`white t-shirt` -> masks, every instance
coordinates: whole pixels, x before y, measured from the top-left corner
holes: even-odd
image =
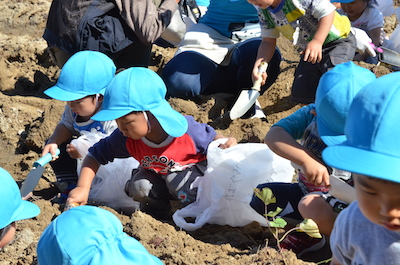
[[[386,37],[386,35],[383,28],[384,26],[384,18],[381,12],[376,8],[371,6],[367,6],[362,15],[356,20],[351,22],[352,27],[359,28],[363,30],[368,33],[371,30],[377,28],[381,28],[381,39],[380,43],[382,44],[384,40]],[[341,9],[337,11],[341,14],[347,15],[346,14],[342,9]]]
[[[79,122],[75,119],[77,119],[77,115],[72,111],[70,107],[66,103],[61,119],[59,123],[63,125],[70,130],[73,135],[78,136],[82,135],[83,132],[97,132],[105,135],[103,137],[110,135],[117,127],[116,120],[106,121],[95,121],[91,119],[85,122]]]

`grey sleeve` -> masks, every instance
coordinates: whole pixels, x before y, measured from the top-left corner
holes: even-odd
[[[175,0],[163,0],[158,8],[153,2],[153,0],[114,0],[119,9],[122,17],[142,43],[152,43],[160,37],[170,22],[173,14],[177,9],[177,4]]]

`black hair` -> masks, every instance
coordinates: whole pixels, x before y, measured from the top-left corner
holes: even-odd
[[[356,175],[364,177],[370,180],[378,181],[378,182],[387,184],[391,184],[398,185],[400,186],[400,183],[388,180],[375,177],[361,174],[354,173],[354,175]]]

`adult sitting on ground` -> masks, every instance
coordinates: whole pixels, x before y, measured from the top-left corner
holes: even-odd
[[[162,76],[167,86],[168,96],[189,99],[195,98],[199,95],[207,95],[221,92],[233,94],[239,94],[242,89],[252,87],[252,72],[257,53],[257,48],[261,41],[259,37],[260,29],[258,23],[258,17],[255,8],[245,0],[232,1],[228,0],[211,0],[206,14],[200,18],[199,23],[195,24],[188,29],[175,55],[166,65],[163,71]],[[261,94],[274,82],[278,75],[281,58],[280,52],[277,48],[267,70],[268,78],[263,84]]]
[[[48,16],[47,24],[43,37],[48,43],[51,56],[60,69],[72,54],[82,50],[91,50],[103,52],[112,58],[118,69],[136,66],[148,67],[153,43],[159,38],[170,22],[172,15],[177,9],[178,0],[164,0],[159,6],[153,2],[162,2],[158,0],[142,0],[138,1],[120,0],[53,0]]]

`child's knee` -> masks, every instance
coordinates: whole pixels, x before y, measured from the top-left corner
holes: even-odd
[[[141,179],[137,180],[128,180],[125,186],[125,191],[127,195],[137,201],[141,201],[144,198],[149,196],[151,190],[153,185],[149,180],[145,179]]]
[[[325,204],[328,205],[325,201],[326,200],[319,195],[317,194],[307,194],[309,195],[305,195],[300,201],[298,205],[298,209],[301,215],[304,216],[309,214],[306,213],[317,211],[322,205],[322,208]]]

